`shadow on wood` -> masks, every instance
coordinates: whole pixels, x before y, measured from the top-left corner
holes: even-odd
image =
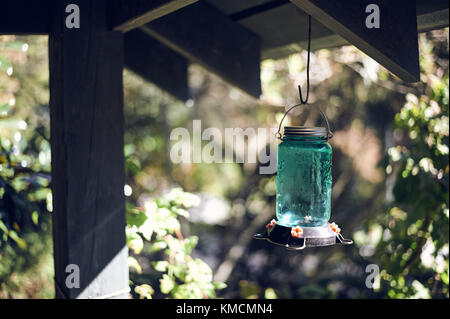
[[[259,97],[261,93],[260,74],[260,38],[226,16],[206,2],[198,2],[150,23],[142,27],[144,31],[187,58],[204,66],[253,96]]]
[[[188,60],[145,33],[139,29],[135,29],[125,34],[124,42],[125,66],[145,79],[155,84],[159,87],[182,101],[186,101],[189,97],[188,84]]]

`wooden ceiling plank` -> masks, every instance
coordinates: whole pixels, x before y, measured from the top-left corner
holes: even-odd
[[[301,40],[289,44],[276,47],[269,48],[263,49],[262,54],[262,59],[280,59],[289,56],[289,55],[301,52],[307,48],[307,40]],[[340,36],[336,34],[329,34],[331,35],[315,38],[314,37],[311,46],[311,51],[314,51],[322,49],[330,49],[338,47],[345,45],[349,45],[348,41],[347,41]]]
[[[419,32],[424,32],[436,29],[444,28],[449,26],[449,8],[428,13],[425,13],[417,17],[418,29]]]
[[[307,35],[308,15],[293,4],[289,3],[265,12],[242,19],[239,23],[260,36],[262,40],[262,50],[277,48],[301,42],[306,41]],[[316,20],[312,19],[312,39],[327,37],[335,34]],[[313,41],[313,47],[317,42]]]
[[[358,0],[340,1],[318,0],[290,0],[296,5],[307,13],[354,45],[406,82],[417,82],[420,78],[416,8],[415,1],[403,0],[392,1],[388,0]],[[365,10],[366,6],[373,3],[378,5],[380,9],[380,28],[367,28],[364,23],[368,14]]]
[[[307,32],[300,26],[306,26],[307,22],[307,15],[300,9],[290,4],[251,16],[239,21],[244,26],[251,30],[262,38],[262,59],[279,59],[301,51],[307,48]],[[325,27],[314,19],[312,19],[312,40],[311,47],[312,51],[323,49],[328,49],[338,47],[345,45],[350,45],[348,41]],[[426,32],[431,30],[443,28],[449,26],[449,9],[425,11],[423,7],[417,16],[418,32]],[[297,9],[295,11],[292,6]]]
[[[195,62],[200,64],[251,95],[257,97],[261,95],[260,72],[260,55],[261,45],[260,38],[252,32],[237,23],[206,2],[199,2],[143,26],[143,30],[180,54]]]
[[[450,8],[449,7],[449,1],[447,0],[416,0],[416,4],[417,16],[442,10]]]
[[[0,5],[0,34],[13,34],[20,35],[33,34],[37,35],[44,34],[48,34],[50,29],[49,23],[50,11],[50,6],[51,2],[45,1],[32,1],[16,0],[14,1],[3,1]]]
[[[159,42],[145,33],[140,28],[126,33],[124,41],[125,54],[124,61],[125,67],[129,69],[142,77],[146,80],[151,82],[180,100],[185,101],[189,98],[188,81],[188,60]]]
[[[222,12],[227,15],[231,15],[262,5],[272,2],[279,0],[244,0],[246,1],[238,0],[205,0],[209,3],[218,9]]]
[[[199,0],[114,0],[110,2],[109,15],[110,13],[110,25],[113,30],[125,32],[132,30],[152,21],[198,1]]]

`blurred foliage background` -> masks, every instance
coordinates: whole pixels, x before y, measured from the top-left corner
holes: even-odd
[[[215,298],[449,298],[449,117],[448,28],[419,35],[421,83],[406,84],[395,78],[371,59],[350,46],[329,50],[318,50],[311,55],[311,101],[321,107],[330,119],[335,136],[330,142],[333,147],[333,173],[332,220],[340,225],[345,236],[354,239],[355,245],[311,248],[299,253],[252,239],[275,214],[275,175],[259,175],[258,164],[245,163],[173,164],[170,160],[170,131],[182,126],[192,132],[193,119],[202,119],[202,128],[276,128],[287,106],[297,103],[296,85],[305,81],[305,53],[299,53],[280,60],[267,60],[262,63],[263,97],[259,100],[253,99],[196,65],[190,67],[191,101],[179,102],[130,71],[124,70],[126,131],[125,136],[127,215],[127,239],[130,250],[130,281],[134,298]],[[36,36],[22,37],[0,36],[0,298],[50,298],[54,296],[51,230],[51,195],[49,130],[47,38]],[[320,115],[306,107],[290,116],[287,125],[319,125]],[[366,266],[376,264],[380,270],[372,288],[366,287]],[[243,150],[233,149],[236,157],[244,157]]]

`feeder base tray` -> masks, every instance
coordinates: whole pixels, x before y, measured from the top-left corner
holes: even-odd
[[[254,239],[264,239],[272,243],[284,246],[290,250],[301,250],[307,247],[315,247],[328,246],[336,244],[342,244],[346,245],[354,243],[351,239],[346,239],[339,233],[334,232],[328,222],[325,226],[314,227],[301,227],[302,233],[299,237],[294,237],[291,233],[293,228],[281,225],[275,223],[275,224],[268,227],[266,232],[254,235]]]

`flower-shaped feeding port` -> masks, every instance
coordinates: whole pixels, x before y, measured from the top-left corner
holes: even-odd
[[[269,230],[273,228],[276,224],[276,223],[275,219],[273,219],[266,225],[266,229]]]
[[[310,227],[298,226],[285,226],[273,219],[268,223],[266,225],[266,230],[265,232],[254,235],[254,239],[265,239],[272,243],[284,246],[285,247],[290,250],[301,250],[307,247],[316,247],[340,244],[348,245],[353,243],[351,239],[346,239],[342,236],[340,227],[335,223],[327,223],[321,226]]]
[[[330,224],[330,226],[331,230],[332,230],[337,234],[339,234],[341,229],[339,228],[337,224],[333,222],[333,223]]]
[[[301,227],[297,226],[291,229],[291,233],[292,237],[296,238],[300,238],[303,234],[303,229]]]

